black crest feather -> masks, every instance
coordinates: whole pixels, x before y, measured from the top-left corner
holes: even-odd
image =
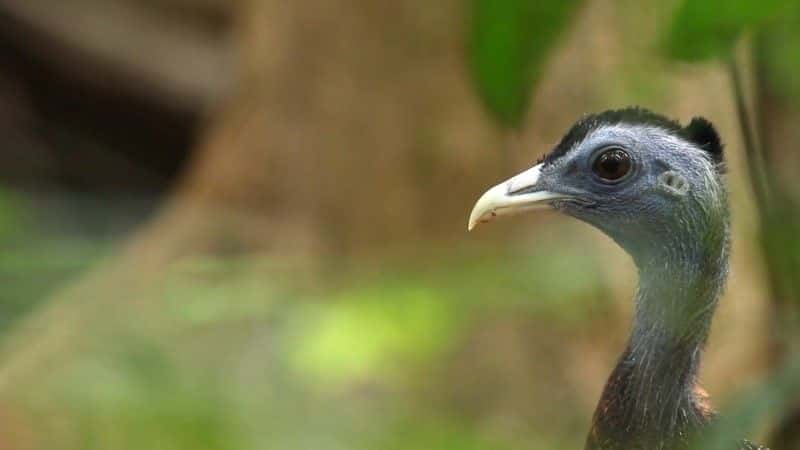
[[[696,117],[691,120],[689,124],[680,131],[680,136],[696,145],[709,153],[713,161],[717,164],[723,164],[723,146],[720,138],[717,132],[711,123],[703,117]]]
[[[602,127],[620,124],[655,126],[691,142],[707,152],[716,165],[721,168],[723,163],[723,148],[719,136],[711,123],[702,117],[695,117],[685,128],[678,122],[644,108],[638,107],[629,107],[621,109],[604,111],[599,113],[586,115],[576,122],[573,126],[564,136],[555,148],[539,161],[549,164],[564,155],[577,144],[585,139],[592,132]]]

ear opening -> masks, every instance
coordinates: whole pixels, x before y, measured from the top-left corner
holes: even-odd
[[[671,195],[681,197],[687,194],[689,190],[689,183],[682,175],[675,171],[669,170],[659,174],[658,179],[659,185],[662,190]]]
[[[689,124],[680,130],[679,134],[685,139],[693,143],[708,153],[714,163],[721,169],[723,168],[724,159],[723,152],[723,145],[719,136],[713,125],[707,119],[700,117],[696,117],[691,120]]]

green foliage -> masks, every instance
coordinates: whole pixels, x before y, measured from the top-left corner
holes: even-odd
[[[0,331],[4,331],[17,319],[35,307],[39,302],[65,282],[81,273],[100,257],[106,246],[101,240],[70,237],[53,237],[36,223],[34,209],[29,197],[0,187],[0,245],[3,250],[0,254],[0,283],[4,287],[0,292]]]
[[[71,420],[71,430],[62,430],[50,418],[42,417],[42,428],[48,432],[44,436],[55,441],[47,443],[49,448],[116,449],[170,449],[229,450],[243,447],[230,413],[230,406],[220,386],[208,373],[180,371],[161,349],[140,339],[132,339],[118,336],[117,349],[100,357],[82,360],[61,373],[43,393],[48,398],[40,400],[41,414],[52,414],[53,408],[63,408],[62,414]]]
[[[705,60],[716,57],[728,57],[742,32],[756,29],[772,23],[797,9],[797,2],[793,0],[741,0],[737,1],[721,0],[684,0],[674,17],[665,42],[665,49],[668,55],[676,59],[693,62]]]
[[[0,189],[0,242],[7,243],[20,235],[25,228],[24,219],[23,217],[25,212],[22,205],[22,201],[10,192],[6,190]]]
[[[783,206],[774,208],[765,217],[762,224],[763,246],[765,254],[772,291],[776,307],[783,305],[790,305],[793,309],[800,306],[800,281],[797,276],[800,271],[800,242],[797,238],[800,227],[800,204],[789,196],[785,196],[777,203]],[[786,317],[785,314],[791,311],[783,311],[780,319],[797,319],[797,317]]]
[[[274,303],[287,295],[280,284],[271,278],[261,276],[260,271],[264,268],[252,268],[244,261],[231,261],[208,258],[196,258],[189,261],[185,261],[170,269],[161,291],[161,304],[170,321],[189,327],[211,326],[247,320],[263,316],[269,312]],[[237,301],[226,301],[233,296]]]
[[[371,378],[389,381],[403,377],[403,368],[418,366],[441,357],[463,333],[470,320],[483,311],[515,315],[523,312],[538,319],[565,326],[579,326],[592,320],[597,313],[610,308],[611,303],[600,268],[602,262],[585,253],[585,242],[557,242],[537,241],[537,252],[515,252],[490,255],[476,254],[456,260],[444,260],[430,268],[400,269],[388,266],[382,275],[371,280],[355,273],[356,283],[332,295],[327,301],[304,305],[294,313],[296,326],[292,334],[298,343],[289,359],[296,372],[317,382],[340,385]]]
[[[765,381],[751,389],[744,395],[740,396],[732,407],[714,423],[710,431],[699,442],[697,448],[704,450],[727,450],[732,448],[732,440],[755,435],[759,427],[763,425],[766,418],[779,416],[782,411],[790,410],[797,393],[800,388],[800,359],[795,357],[784,367],[779,369]]]
[[[399,425],[392,433],[381,440],[379,448],[389,450],[425,449],[430,450],[482,450],[486,449],[501,450],[511,450],[513,447],[478,434],[475,430],[463,424],[454,423],[423,416],[419,418],[411,419]],[[523,447],[530,450],[528,446]]]
[[[458,316],[441,294],[431,289],[400,286],[391,287],[380,286],[343,293],[337,300],[334,308],[308,308],[303,315],[302,338],[294,358],[295,367],[302,373],[314,375],[316,379],[340,381],[364,379],[368,376],[380,373],[383,368],[389,367],[394,369],[441,354],[451,341]]]
[[[393,260],[333,270],[310,284],[307,271],[288,270],[271,258],[193,258],[178,262],[164,272],[164,279],[136,295],[149,300],[138,305],[117,305],[117,313],[103,313],[104,324],[89,323],[85,342],[50,371],[44,371],[18,392],[33,414],[45,448],[186,449],[299,448],[476,449],[480,448],[525,449],[567,448],[556,444],[573,424],[556,420],[557,432],[535,422],[518,430],[496,432],[482,421],[504,411],[476,411],[449,397],[465,388],[450,389],[453,360],[492,360],[494,335],[501,343],[506,339],[494,322],[570,332],[597,321],[598,309],[610,306],[600,268],[604,260],[586,253],[588,241],[547,239],[564,227],[552,228],[524,245],[503,251],[455,248],[429,258],[415,257],[408,266]],[[492,383],[480,382],[492,374],[479,368],[465,379],[484,397],[493,398]],[[529,362],[542,383],[552,382],[551,358]],[[467,344],[477,332],[481,335],[482,346]],[[533,347],[548,348],[547,342],[533,342]],[[507,382],[529,383],[509,376]]]
[[[759,59],[758,63],[761,70],[761,75],[774,93],[786,95],[793,104],[800,104],[800,82],[798,82],[798,73],[800,73],[800,7],[794,15],[786,18],[760,33],[756,42],[756,54]]]
[[[493,118],[503,126],[520,127],[530,102],[530,97],[550,49],[569,22],[580,1],[572,0],[471,0],[472,18],[469,34],[469,55],[471,71],[480,97]]]

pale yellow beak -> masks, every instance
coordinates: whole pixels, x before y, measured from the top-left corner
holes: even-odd
[[[544,190],[522,193],[516,193],[536,185],[540,177],[542,164],[539,164],[495,186],[484,193],[475,204],[469,218],[468,227],[469,232],[479,223],[486,223],[499,216],[509,216],[536,209],[547,207],[551,201],[561,199],[569,198],[569,196]]]

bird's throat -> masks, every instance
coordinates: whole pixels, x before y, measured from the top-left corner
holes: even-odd
[[[677,244],[672,248],[665,248],[664,253],[648,258],[636,258],[640,276],[633,327],[627,346],[609,379],[595,413],[593,426],[587,444],[587,449],[679,448],[693,433],[707,423],[713,415],[704,392],[696,383],[702,350],[707,338],[712,317],[727,274],[727,229],[693,248]]]

